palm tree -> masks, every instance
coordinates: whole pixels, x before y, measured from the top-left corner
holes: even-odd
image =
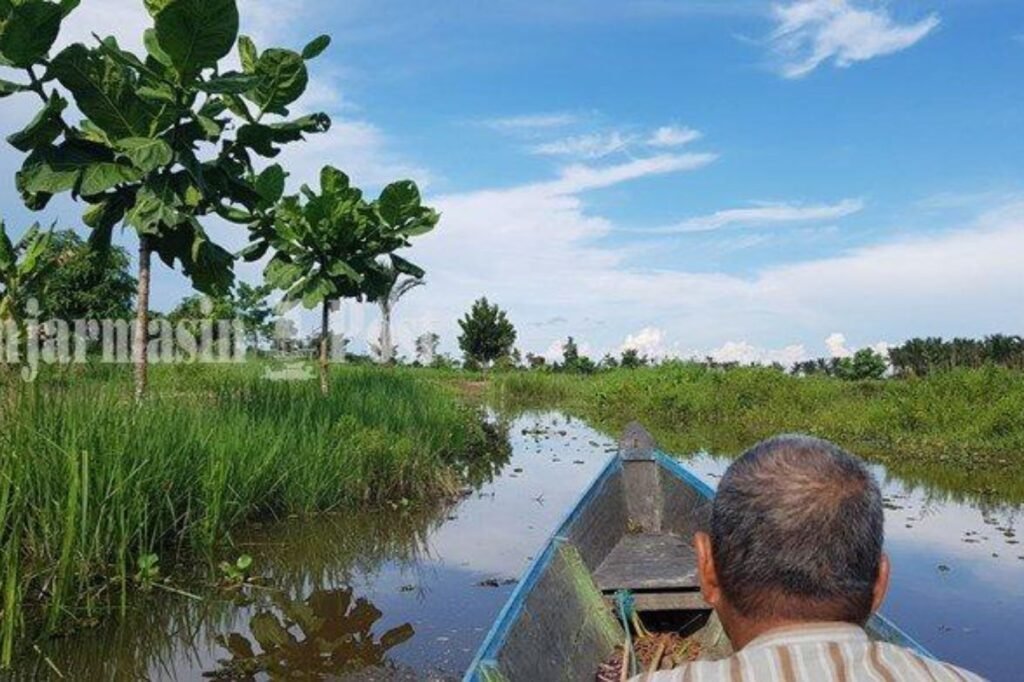
[[[378,287],[371,298],[375,299],[381,311],[381,326],[376,351],[381,364],[389,364],[394,361],[395,347],[392,340],[391,329],[392,314],[395,306],[410,290],[426,285],[422,277],[410,276],[403,276],[401,272],[392,266],[384,265]]]

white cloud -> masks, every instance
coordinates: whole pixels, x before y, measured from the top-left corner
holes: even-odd
[[[627,149],[631,143],[631,138],[617,131],[606,134],[594,134],[575,136],[538,144],[531,148],[532,153],[541,155],[562,156],[569,156],[587,159],[598,159]]]
[[[768,267],[736,274],[645,267],[629,243],[604,241],[616,228],[612,222],[587,210],[581,192],[701,164],[654,158],[600,168],[577,166],[550,182],[433,197],[429,200],[444,213],[439,229],[419,240],[411,256],[430,273],[430,296],[417,297],[400,316],[421,314],[446,323],[437,329],[450,351],[457,332],[454,321],[482,294],[506,308],[520,335],[517,345],[525,352],[549,349],[551,332],[533,324],[557,316],[568,318],[560,329],[588,340],[597,356],[622,349],[624,334],[633,329],[631,344],[678,356],[706,355],[681,349],[706,349],[721,358],[785,362],[798,359],[797,346],[809,348],[839,328],[856,339],[901,339],[917,335],[979,335],[1001,330],[1024,315],[1024,280],[1017,257],[1024,249],[1024,200],[1004,205],[955,230],[889,240],[824,258]]]
[[[797,344],[774,350],[759,347],[744,341],[728,341],[721,346],[707,352],[703,355],[709,357],[718,362],[728,363],[733,362],[745,365],[752,364],[758,364],[769,365],[777,362],[788,369],[795,363],[805,359],[807,355],[805,346]],[[700,358],[700,354],[694,352],[693,356]]]
[[[782,60],[781,73],[788,78],[798,78],[808,74],[824,62],[831,59],[838,67],[846,67],[858,62],[901,51],[915,44],[937,27],[940,21],[935,13],[914,23],[906,24],[897,23],[883,6],[872,7],[852,0],[798,0],[785,5],[775,5],[773,9],[778,26],[770,37],[772,47]]]
[[[702,134],[698,131],[688,127],[666,126],[662,126],[655,130],[649,137],[646,142],[649,146],[656,147],[670,147],[681,146],[701,138]]]
[[[747,208],[721,210],[708,215],[691,218],[670,226],[641,231],[652,233],[664,234],[712,231],[736,225],[745,226],[798,223],[839,219],[861,211],[865,205],[862,199],[845,199],[837,203],[808,205],[785,203],[765,204]]]
[[[827,349],[830,357],[835,358],[847,358],[852,356],[853,352],[846,345],[846,338],[844,334],[836,332],[831,334],[826,338],[825,343]]]
[[[664,358],[673,354],[666,344],[664,331],[655,327],[646,327],[633,334],[628,335],[619,350],[620,353],[629,350],[636,350],[640,355],[650,358]]]
[[[649,150],[661,150],[681,146],[701,138],[701,132],[687,127],[662,126],[647,134],[643,134],[626,130],[613,130],[575,135],[539,142],[528,148],[531,153],[541,155],[571,157],[588,160],[598,159],[617,153],[629,152],[638,148],[645,148]],[[537,137],[537,131],[532,130],[533,136]]]
[[[563,112],[531,114],[491,119],[483,122],[487,127],[506,132],[543,130],[563,127],[577,122],[580,118],[575,114]]]
[[[650,175],[696,170],[708,165],[717,159],[717,155],[709,153],[693,153],[677,155],[666,154],[647,157],[620,164],[600,167],[578,164],[564,168],[559,179],[545,185],[554,194],[568,195],[590,190],[602,188]]]

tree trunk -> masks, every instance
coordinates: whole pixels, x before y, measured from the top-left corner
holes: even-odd
[[[151,275],[151,258],[152,252],[148,236],[140,234],[139,243],[139,259],[138,270],[136,322],[132,348],[134,368],[135,392],[135,401],[141,401],[146,393],[148,376],[148,340],[149,306]]]
[[[322,304],[322,320],[320,346],[320,369],[321,391],[324,396],[328,395],[329,343],[330,334],[329,329],[329,311],[330,303],[326,298]]]
[[[393,347],[391,337],[391,313],[390,306],[382,302],[381,307],[382,315],[380,336],[379,341],[381,362],[385,365],[390,364],[393,359]]]

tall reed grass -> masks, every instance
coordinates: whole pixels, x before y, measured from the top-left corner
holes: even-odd
[[[376,369],[337,368],[330,397],[322,397],[313,382],[273,382],[260,379],[261,367],[241,366],[156,367],[151,397],[139,406],[131,402],[128,373],[101,368],[59,374],[29,385],[9,376],[0,382],[0,589],[0,660],[9,663],[20,635],[39,626],[52,633],[81,616],[101,613],[111,602],[125,604],[138,557],[146,553],[203,552],[230,541],[230,530],[243,521],[261,515],[289,514],[435,494],[452,488],[455,458],[483,448],[485,436],[480,419],[443,386],[411,375]]]
[[[669,363],[660,367],[604,372],[591,376],[538,372],[509,373],[493,377],[490,396],[511,406],[560,406],[614,433],[629,421],[638,420],[652,430],[666,449],[681,453],[705,450],[724,455],[737,454],[760,439],[786,432],[803,432],[831,439],[861,455],[886,465],[891,472],[955,495],[985,496],[998,501],[1024,502],[1024,373],[995,367],[937,373],[927,378],[854,382],[821,377],[795,377],[767,368],[711,369],[695,363]]]

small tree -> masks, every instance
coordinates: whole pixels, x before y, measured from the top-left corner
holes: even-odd
[[[21,322],[23,313],[31,288],[38,283],[51,267],[53,263],[44,257],[49,247],[52,237],[52,232],[41,232],[38,224],[32,226],[17,243],[13,243],[7,235],[5,224],[0,220],[0,320],[13,320],[17,323]]]
[[[76,320],[119,320],[131,317],[137,283],[130,271],[130,260],[126,249],[114,246],[105,252],[94,250],[72,230],[55,231],[41,258],[49,265],[45,277],[37,277],[26,286],[26,297],[36,299],[40,305],[39,317],[69,321]]]
[[[367,204],[360,189],[351,185],[348,176],[329,165],[322,170],[320,194],[303,185],[301,194],[284,198],[278,207],[273,231],[254,235],[253,252],[263,252],[272,247],[277,251],[265,270],[267,284],[284,290],[283,309],[302,303],[308,310],[320,306],[321,316],[319,351],[322,393],[328,393],[328,376],[331,302],[345,298],[362,299],[377,291],[386,274],[380,258],[386,256],[395,270],[419,278],[424,274],[420,268],[395,254],[396,250],[410,245],[410,238],[431,231],[440,218],[436,212],[422,205],[419,190],[412,181],[400,181],[387,186],[376,201]]]
[[[856,352],[847,367],[847,375],[849,379],[858,380],[879,379],[883,378],[888,368],[888,364],[883,356],[870,348],[863,348]]]
[[[371,292],[371,299],[376,301],[381,312],[381,323],[378,340],[376,347],[377,357],[382,364],[389,364],[393,362],[397,348],[392,339],[391,328],[392,316],[395,305],[411,290],[420,286],[424,286],[425,282],[421,277],[403,276],[401,272],[395,268],[385,265],[381,269],[382,275],[376,289]]]
[[[646,356],[641,356],[638,350],[633,348],[626,348],[621,355],[621,367],[627,369],[636,369],[647,365],[649,361]]]
[[[514,326],[507,318],[506,313],[496,305],[489,304],[488,299],[484,297],[474,302],[469,312],[458,323],[462,331],[458,339],[458,343],[469,365],[476,364],[488,365],[498,359],[510,355],[517,336]]]
[[[436,333],[428,332],[417,337],[415,344],[416,360],[426,367],[432,365],[437,354],[440,338]]]
[[[303,93],[309,80],[305,62],[321,53],[330,42],[325,35],[308,44],[301,53],[275,48],[259,53],[250,38],[238,37],[239,17],[236,0],[146,0],[153,25],[144,33],[145,59],[121,48],[113,37],[97,38],[95,45],[72,44],[50,59],[49,53],[65,20],[79,0],[0,2],[0,63],[23,71],[27,83],[0,82],[0,96],[24,91],[38,96],[43,105],[33,120],[22,130],[8,137],[8,142],[27,156],[15,180],[27,207],[41,211],[54,195],[66,193],[88,205],[82,220],[93,230],[92,243],[109,247],[113,227],[122,222],[139,236],[136,320],[133,342],[136,399],[141,399],[146,387],[151,263],[153,252],[171,268],[178,262],[197,290],[212,295],[225,293],[232,283],[233,255],[210,239],[200,219],[215,213],[259,232],[266,229],[267,211],[283,194],[285,171],[277,164],[257,173],[250,156],[274,157],[282,144],[298,140],[306,133],[326,131],[331,122],[324,113],[285,121],[290,107]],[[228,71],[220,63],[237,44],[242,72]],[[70,96],[85,119],[74,125],[64,118]]]
[[[258,349],[262,341],[271,339],[274,331],[274,324],[272,320],[273,311],[267,300],[272,290],[268,285],[254,286],[241,281],[237,286],[233,297],[235,315],[244,325],[250,346],[254,349]]]

